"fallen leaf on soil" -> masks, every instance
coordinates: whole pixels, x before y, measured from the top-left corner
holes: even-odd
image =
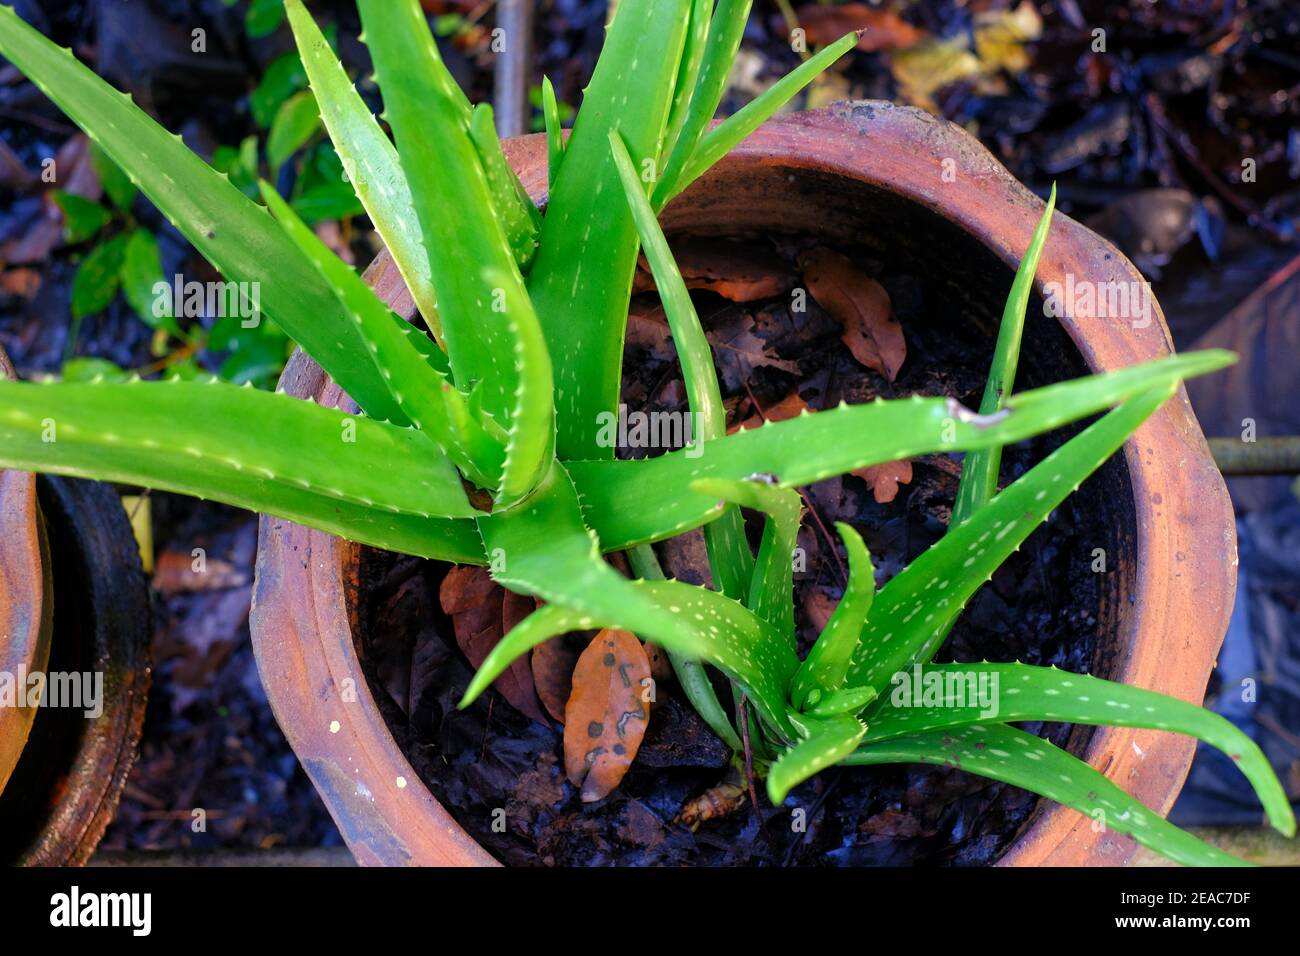
[[[27,169],[20,158],[6,142],[0,140],[0,186],[14,192],[22,192],[34,187],[39,180],[31,171]]]
[[[652,358],[658,361],[666,361],[675,358],[675,351],[672,344],[671,333],[663,308],[658,304],[649,306],[634,300],[629,309],[626,337],[627,344],[646,350]]]
[[[0,247],[0,260],[9,266],[43,263],[54,249],[60,246],[63,240],[63,214],[50,192],[41,193],[40,214],[28,217],[28,223],[22,234],[9,237]],[[89,157],[89,139],[82,134],[76,134],[66,141],[55,156],[53,168],[57,171],[57,181],[49,186],[97,202],[102,195],[102,187]]]
[[[573,784],[580,787],[583,803],[600,800],[615,789],[635,757],[647,727],[648,709],[642,698],[644,682],[650,678],[650,664],[640,640],[626,630],[606,629],[598,633],[581,656],[573,674],[573,688],[565,710],[564,746],[566,774]]]
[[[892,502],[898,494],[898,485],[911,483],[913,476],[913,465],[908,458],[879,464],[856,470],[852,473],[863,479],[871,490],[876,502],[883,504]]]
[[[898,51],[890,57],[890,67],[898,86],[901,97],[910,104],[937,111],[933,96],[941,87],[980,76],[983,68],[979,59],[969,48],[966,38],[949,39],[928,39],[910,48]]]
[[[738,311],[706,332],[707,337],[715,351],[718,366],[726,391],[740,391],[752,375],[755,368],[763,366],[772,367],[796,376],[801,372],[798,363],[780,358],[772,351],[767,342],[755,333],[753,315]]]
[[[810,410],[809,406],[802,399],[797,392],[792,392],[778,403],[752,415],[744,421],[728,430],[730,435],[742,428],[746,429],[758,427],[766,421],[778,422],[794,418]]]
[[[197,567],[195,558],[189,553],[169,549],[163,551],[158,557],[152,580],[154,589],[164,595],[186,592],[216,590],[247,584],[248,578],[240,569],[228,562],[215,557],[208,557]]]
[[[40,204],[40,217],[33,218],[23,233],[13,237],[0,244],[0,260],[12,265],[40,263],[47,259],[52,251],[61,243],[63,234],[62,215],[56,203],[47,195]]]
[[[507,631],[533,609],[531,599],[508,592],[491,580],[486,568],[459,566],[451,569],[441,583],[439,596],[443,610],[451,616],[457,644],[475,668],[479,667]],[[530,719],[545,724],[546,718],[539,703],[528,660],[520,656],[493,683],[493,687],[513,706]]]
[[[821,634],[839,602],[819,587],[815,587],[808,590],[803,599],[802,606],[804,611],[817,634]]]
[[[575,635],[559,635],[548,640],[534,648],[531,657],[531,669],[536,692],[547,712],[559,723],[564,724],[566,703],[571,693],[573,673],[582,652],[582,645]]]
[[[41,275],[38,271],[28,268],[16,268],[0,273],[0,288],[6,295],[27,299],[31,299],[41,287]]]
[[[683,534],[669,538],[657,545],[656,550],[668,577],[691,585],[712,587],[712,581],[705,538],[702,529],[694,529]]]
[[[892,808],[888,808],[883,811],[870,817],[859,825],[860,833],[883,839],[892,839],[911,838],[930,834],[919,820],[913,815],[904,810]]]
[[[645,805],[636,800],[629,800],[625,806],[618,823],[617,834],[620,840],[631,845],[650,848],[658,845],[664,841],[663,823]]]
[[[832,43],[848,32],[865,29],[858,42],[858,49],[869,52],[909,48],[927,37],[927,32],[910,24],[891,11],[875,9],[864,3],[853,2],[836,6],[827,6],[819,4],[806,4],[796,9],[796,16],[810,46]]]
[[[894,381],[906,355],[906,345],[901,326],[893,316],[889,296],[883,286],[857,269],[845,255],[818,246],[802,254],[799,259],[810,292],[820,305],[840,321],[843,329],[842,340],[859,362]]]
[[[666,652],[657,645],[651,642],[645,642],[644,647],[651,670],[651,674],[657,686],[673,678],[673,672],[671,663]],[[656,702],[652,700],[652,705]]]
[[[1014,10],[990,10],[976,14],[974,21],[974,35],[976,52],[985,69],[990,71],[1003,70],[1013,74],[1023,72],[1030,65],[1030,57],[1024,46],[1026,42],[1038,40],[1042,36],[1043,20],[1032,2],[1023,0]]]
[[[748,302],[784,294],[795,286],[796,280],[783,260],[766,244],[711,239],[707,240],[687,240],[675,243],[671,249],[687,288],[709,290],[734,302]],[[650,291],[657,287],[643,256],[639,259],[634,291]]]

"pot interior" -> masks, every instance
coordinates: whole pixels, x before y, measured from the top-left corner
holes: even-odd
[[[900,376],[897,393],[955,394],[969,405],[978,404],[1004,302],[1015,272],[973,235],[933,211],[890,192],[831,172],[751,163],[726,164],[664,212],[664,227],[674,245],[684,240],[813,241],[845,252],[873,276],[911,278],[889,286],[909,344],[909,361],[932,364],[921,378]],[[538,862],[494,839],[490,801],[483,797],[488,764],[501,764],[510,783],[556,774],[553,765],[535,763],[538,751],[557,750],[555,738],[499,700],[475,720],[451,710],[455,692],[419,688],[421,668],[436,670],[458,656],[450,621],[435,604],[444,566],[361,548],[355,570],[354,633],[372,691],[400,746],[434,795],[478,841],[505,862]],[[1135,574],[1135,511],[1124,456],[1115,456],[1062,506],[1051,526],[1039,530],[1026,546],[1059,607],[1036,618],[998,619],[999,609],[1016,605],[1015,593],[998,602],[975,599],[949,641],[948,660],[1023,659],[1107,676],[1120,647],[1123,613]],[[1041,298],[1034,295],[1029,308],[1016,388],[1025,389],[1087,374],[1087,364],[1059,322],[1045,315]],[[1006,827],[970,860],[995,860],[1029,821],[1035,802],[1004,787],[991,805]],[[1006,452],[1003,475],[1017,475],[1082,427],[1078,425]],[[631,797],[662,815],[699,785],[668,778],[652,785],[669,792],[660,804],[636,787],[635,766],[627,779]],[[1045,728],[1053,741],[1081,754],[1092,729]],[[432,627],[444,637],[433,663],[419,661],[421,633]],[[410,694],[401,706],[394,700],[394,666]],[[1087,563],[1099,548],[1105,552],[1105,573],[1091,573]],[[722,842],[744,839],[742,824],[716,835]],[[661,860],[624,849],[616,859]],[[1012,636],[989,649],[987,638],[1001,631]],[[513,806],[508,786],[498,797],[498,805]],[[625,360],[625,392],[635,355]],[[393,663],[415,647],[415,661]],[[909,560],[924,545],[911,542],[907,549]],[[586,835],[598,845],[603,837],[593,831]],[[967,367],[953,369],[954,353]],[[528,813],[514,800],[512,813]]]

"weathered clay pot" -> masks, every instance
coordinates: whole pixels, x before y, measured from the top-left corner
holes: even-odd
[[[903,254],[938,299],[994,336],[1005,293],[1043,207],[972,136],[922,112],[881,103],[862,103],[792,116],[764,127],[664,211],[666,232],[713,235],[784,232],[878,246],[882,259]],[[278,720],[360,862],[388,864],[481,864],[492,862],[424,788],[391,736],[362,674],[354,631],[358,549],[347,542],[273,518],[262,517],[252,630],[259,667]],[[1232,606],[1235,577],[1235,533],[1230,503],[1185,396],[1180,391],[1099,474],[1108,527],[1096,530],[1110,557],[1099,616],[1101,635],[1092,673],[1200,703]],[[1170,353],[1170,338],[1157,306],[1147,324],[1071,317],[1047,319],[1038,301],[1031,306],[1020,385],[1130,365]],[[1149,730],[1076,728],[1069,747],[1151,808],[1167,813],[1183,782],[1195,747],[1189,739]],[[1001,860],[1012,865],[1120,864],[1129,860],[1134,844],[1114,833],[1098,833],[1077,813],[1044,800]],[[1067,277],[1138,282],[1139,273],[1111,244],[1059,213],[1038,270],[1038,291]],[[328,405],[347,400],[310,359],[298,353],[281,380],[287,391]],[[546,186],[545,145],[538,136],[508,142],[507,152],[531,196],[542,199]],[[383,255],[372,266],[368,278],[398,311],[411,311],[393,267]]]
[[[13,471],[0,471],[0,673],[14,675],[46,670],[51,632],[50,604],[46,599],[47,592],[45,551],[47,545],[38,513],[35,475]],[[28,740],[36,710],[23,707],[0,706],[0,793],[4,790]],[[0,377],[15,378],[14,371],[6,355],[0,350]]]
[[[0,862],[34,865],[81,865],[89,859],[113,816],[135,756],[143,722],[149,678],[148,648],[152,629],[148,590],[131,527],[117,495],[109,485],[76,479],[0,471],[0,671],[102,672],[102,714],[90,720],[78,709],[41,707],[19,724],[17,710],[0,707]],[[13,373],[0,354],[0,372]]]

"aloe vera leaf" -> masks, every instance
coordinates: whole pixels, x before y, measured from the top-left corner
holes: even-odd
[[[514,360],[517,371],[517,382],[496,506],[500,508],[508,508],[529,493],[540,481],[553,457],[555,432],[552,378],[552,368],[543,333],[526,291],[509,281],[498,269],[484,269],[484,281],[493,291],[494,296],[499,292],[506,326],[514,343]]]
[[[989,374],[979,409],[980,414],[992,415],[1002,407],[1013,388],[1023,334],[1025,315],[1040,257],[1047,238],[1055,205],[1056,189],[1053,183],[1049,200],[1018,268],[1004,308]],[[950,521],[950,527],[957,527],[996,493],[1001,459],[1001,446],[993,446],[971,452],[964,458],[958,490]]]
[[[810,82],[856,45],[858,37],[856,33],[850,33],[826,47],[792,71],[737,112],[703,135],[678,177],[663,189],[662,200],[657,189],[655,207],[660,209],[702,175],[773,115]]]
[[[768,516],[755,566],[750,592],[745,603],[757,615],[787,636],[792,648],[794,643],[793,570],[793,553],[802,514],[802,500],[797,492],[755,480],[735,481],[715,478],[697,480],[690,489],[697,493],[713,496],[733,504],[764,512]]]
[[[450,366],[446,355],[424,331],[402,319],[394,313],[393,319],[396,326],[425,360],[434,371],[445,378],[450,375]]]
[[[564,142],[557,100],[554,89],[549,77],[543,76],[541,85],[543,117],[547,146],[548,170],[548,189],[554,188],[564,151]]]
[[[721,103],[750,12],[753,0],[719,0],[710,22],[697,82],[688,102],[685,117],[674,141],[667,146],[660,176],[653,194],[653,208],[662,209],[674,192],[673,184],[677,181]]]
[[[528,270],[536,251],[541,224],[541,216],[506,159],[496,131],[492,107],[486,103],[475,106],[470,119],[470,136],[479,155],[494,201],[494,207],[504,230],[517,264],[521,270]]]
[[[646,196],[644,184],[637,174],[618,130],[611,130],[609,138],[612,152],[643,248],[656,280],[679,358],[693,422],[697,423],[692,437],[695,442],[710,442],[726,435],[726,416],[711,350],[685,284]],[[743,519],[737,507],[729,506],[705,528],[706,544],[715,585],[725,594],[739,601],[748,596],[754,569],[754,559],[745,536]]]
[[[816,703],[806,704],[802,711],[808,715],[814,717],[825,717],[846,714],[858,714],[878,697],[874,688],[866,687],[857,688],[847,688],[817,697],[816,693],[808,695],[810,701],[816,699]]]
[[[668,656],[679,684],[695,711],[717,735],[735,751],[742,750],[742,742],[721,705],[712,683],[701,661],[669,651]],[[651,545],[643,544],[629,550],[627,554],[633,573],[644,580],[664,580],[664,574]]]
[[[319,28],[300,0],[286,0],[285,7],[301,60],[320,109],[322,119],[358,197],[390,253],[418,309],[436,338],[441,342],[441,330],[428,257],[421,242],[420,227],[408,185],[395,147],[380,127]]]
[[[394,321],[395,316],[364,281],[314,234],[269,184],[260,183],[263,198],[283,228],[315,266],[337,296],[345,314],[354,322],[370,357],[405,415],[477,484],[493,488],[501,476],[505,454],[503,448],[487,434],[470,413],[464,396],[430,365],[409,336]]]
[[[784,736],[794,736],[787,717],[782,711],[784,662],[765,654],[763,649],[782,646],[785,639],[741,605],[710,589],[674,582],[627,581],[610,569],[614,577],[598,581],[601,592],[590,601],[580,597],[581,609],[570,604],[549,604],[536,614],[555,609],[545,622],[521,631],[522,624],[504,637],[483,662],[466,692],[462,706],[472,702],[514,659],[557,633],[596,627],[614,627],[630,630],[672,652],[710,662],[744,690],[764,720]],[[521,588],[535,594],[535,582],[523,588],[499,573],[496,578],[514,590]],[[487,543],[489,557],[500,543]],[[552,593],[561,593],[551,585],[543,586]],[[796,662],[791,655],[790,668]]]
[[[255,497],[243,501],[228,497],[211,496],[216,500],[314,528],[355,543],[407,555],[459,564],[485,565],[486,561],[480,536],[474,520],[466,518],[429,518],[319,497],[298,489],[281,486],[277,491],[274,507],[263,507]],[[155,483],[156,488],[171,491],[165,485]]]
[[[844,543],[849,562],[848,582],[843,596],[797,673],[793,684],[792,701],[797,708],[803,709],[814,689],[823,693],[841,691],[875,595],[874,569],[867,547],[854,528],[844,522],[836,522],[836,527]]]
[[[774,474],[782,487],[798,486],[874,464],[931,453],[970,449],[1014,442],[1093,414],[1147,389],[1221,368],[1235,360],[1233,353],[1207,349],[1013,395],[999,414],[983,419],[949,399],[919,397],[835,408],[745,430],[694,449],[679,450],[650,459],[565,462],[580,492],[588,524],[600,528],[603,546],[611,550],[662,539],[702,525],[718,514],[716,499],[690,491],[690,482],[711,477],[739,480],[755,474]],[[845,436],[864,436],[861,442]]]
[[[231,495],[274,494],[277,485],[293,486],[323,499],[336,499],[379,509],[422,516],[469,517],[477,514],[468,502],[455,469],[438,448],[417,431],[321,407],[280,394],[228,385],[212,380],[148,382],[136,380],[119,383],[0,383],[0,460],[8,467],[137,483],[227,501]],[[274,513],[275,509],[240,500],[231,503]]]
[[[928,661],[969,598],[1048,515],[1121,445],[1176,389],[1172,382],[1133,397],[1057,449],[963,523],[949,531],[882,588],[874,604],[850,669],[849,684],[874,686],[882,694],[891,676],[918,661]]]
[[[909,695],[906,706],[895,706],[894,699],[905,680],[910,688],[914,674],[904,671],[894,679],[895,688],[872,713],[865,743],[979,723],[1009,723],[1041,720],[1084,724],[1148,728],[1185,734],[1210,744],[1229,756],[1248,779],[1262,803],[1272,826],[1289,837],[1295,835],[1295,819],[1286,794],[1256,743],[1226,719],[1202,707],[1147,690],[1084,675],[1022,664],[971,663],[918,666],[918,680],[933,673],[944,689],[941,706],[922,706]],[[983,707],[979,687],[984,689]]]
[[[463,389],[481,387],[483,409],[505,426],[513,412],[519,376],[510,326],[492,307],[495,292],[483,279],[485,268],[499,271],[508,300],[519,301],[526,292],[503,228],[493,211],[491,190],[469,133],[470,113],[468,104],[441,60],[418,0],[359,0],[358,7],[385,101],[385,115],[392,127],[410,189],[431,271],[445,341],[456,385]]]
[[[714,0],[693,0],[691,8],[677,77],[674,86],[667,125],[659,154],[662,163],[670,157],[688,117],[690,104],[696,90],[696,85],[704,58],[714,7]],[[709,115],[717,109],[715,104]]]
[[[953,767],[1026,789],[1073,809],[1175,861],[1186,865],[1239,866],[1242,862],[1188,834],[1151,811],[1086,763],[1040,738],[1004,725],[978,725],[909,736],[863,745],[842,762],[853,766],[901,763],[922,763]]]
[[[21,20],[10,6],[0,6],[0,51],[95,141],[216,269],[230,279],[258,283],[260,308],[299,344],[374,418],[407,424],[361,347],[351,323],[343,316],[329,288],[262,207],[252,201],[132,103],[129,96],[115,90],[72,56]]]
[[[529,286],[556,371],[557,453],[561,459],[613,458],[613,449],[599,447],[599,416],[617,409],[627,311],[638,246],[635,226],[627,206],[616,199],[622,191],[608,141],[609,130],[617,127],[637,167],[655,160],[665,125],[683,43],[690,0],[621,0],[606,36],[605,45],[564,149],[563,160],[551,191],[542,229],[541,244],[529,275]]]
[[[807,732],[807,736],[781,754],[771,768],[767,778],[767,789],[769,800],[778,807],[784,802],[791,789],[824,769],[842,761],[854,752],[866,731],[865,725],[853,716],[841,715],[824,718],[797,717],[798,724]]]
[[[707,589],[671,582],[630,582],[601,559],[597,538],[582,522],[576,491],[562,465],[553,461],[550,471],[528,500],[513,509],[479,517],[478,522],[494,578],[513,591],[533,595],[578,614],[581,627],[617,627],[635,632],[670,651],[709,661],[752,693],[765,718],[784,731],[789,726],[784,713],[784,692],[797,661],[781,635],[738,603]],[[504,637],[485,661],[467,692],[467,702],[483,690],[516,657],[536,644]]]

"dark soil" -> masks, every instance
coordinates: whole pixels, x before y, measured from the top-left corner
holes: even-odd
[[[1018,789],[940,767],[841,768],[824,773],[795,791],[785,808],[747,807],[692,831],[672,821],[684,804],[725,779],[729,752],[694,713],[673,684],[664,685],[642,749],[617,791],[599,803],[583,804],[563,772],[562,730],[530,721],[492,690],[465,712],[454,708],[472,674],[437,598],[447,565],[368,550],[362,556],[361,648],[371,686],[397,738],[426,785],[468,831],[503,862],[520,865],[747,865],[982,864],[996,860],[1029,818],[1037,799]],[[811,302],[807,316],[791,316],[787,296],[737,305],[709,292],[695,293],[697,308],[715,340],[746,341],[745,351],[715,348],[732,424],[770,407],[796,390],[811,408],[919,393],[949,395],[977,405],[991,352],[991,338],[975,324],[928,305],[921,280],[844,250],[888,288],[907,337],[908,358],[894,384],[859,365],[839,340],[839,324]],[[1131,521],[1122,497],[1103,500],[1103,485],[1124,477],[1118,461],[1084,486],[978,593],[940,655],[947,660],[1020,660],[1085,672],[1097,658],[1106,597],[1089,559],[1103,529]],[[795,576],[801,654],[818,632],[809,615],[834,604],[842,592],[842,556],[821,530],[837,519],[852,523],[868,541],[881,584],[943,534],[956,488],[960,459],[933,455],[914,461],[914,477],[888,505],[876,502],[862,479],[851,475],[812,485],[800,543],[807,553],[806,571]],[[634,410],[683,410],[684,394],[670,346],[641,323],[625,354],[623,396]],[[708,568],[688,538],[660,546],[662,561],[681,578],[699,580]],[[1066,437],[1059,434],[1007,450],[1003,480],[1017,476]],[[1026,359],[1060,351],[1059,330],[1031,321],[1025,348]],[[1065,378],[1077,373],[1078,356],[1064,364],[1040,363],[1021,378]],[[788,263],[805,241],[784,239],[769,245]],[[651,293],[639,296],[633,308],[652,315],[658,299]],[[1045,736],[1064,744],[1070,728],[1052,725]],[[762,525],[749,516],[754,544]]]
[[[157,565],[152,579],[154,620],[153,675],[140,748],[115,819],[100,845],[105,850],[210,849],[219,847],[340,846],[342,841],[312,785],[277,726],[258,676],[248,629],[257,523],[255,515],[220,505],[157,493],[151,495]],[[203,549],[203,571],[195,572],[194,549]]]

